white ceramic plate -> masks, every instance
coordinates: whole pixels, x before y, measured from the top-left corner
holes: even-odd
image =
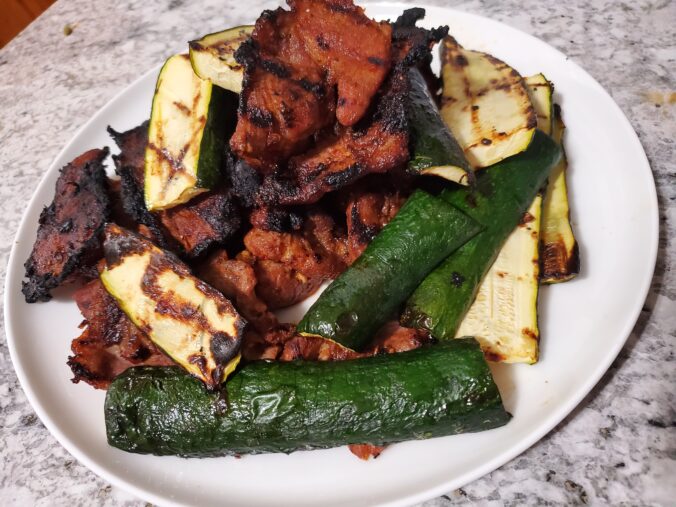
[[[425,26],[447,24],[460,43],[471,49],[482,49],[508,62],[524,75],[542,72],[556,84],[556,100],[562,104],[567,129],[566,147],[571,169],[569,181],[575,231],[581,245],[582,273],[575,281],[543,289],[541,297],[541,361],[535,366],[520,365],[495,367],[496,380],[514,420],[504,427],[486,432],[396,444],[375,460],[361,462],[344,448],[279,455],[263,455],[234,458],[189,459],[133,455],[111,448],[106,443],[103,414],[104,393],[83,384],[73,385],[66,362],[71,339],[78,335],[79,311],[64,291],[49,304],[25,304],[20,291],[23,267],[35,237],[40,209],[51,201],[58,169],[85,150],[112,144],[105,131],[107,124],[120,131],[137,125],[148,117],[157,68],[151,70],[110,102],[83,127],[52,164],[28,206],[9,261],[6,291],[5,314],[9,348],[21,385],[42,421],[70,453],[104,479],[157,504],[242,505],[407,505],[447,492],[494,470],[538,441],[578,404],[608,368],[626,340],[638,316],[649,287],[657,251],[658,223],[656,194],[650,168],[638,139],[624,115],[596,81],[557,50],[526,34],[489,19],[444,8],[429,7]],[[394,19],[406,5],[379,4],[368,7],[370,16]]]

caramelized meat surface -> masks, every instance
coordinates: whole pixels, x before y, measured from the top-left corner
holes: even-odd
[[[349,259],[350,264],[359,257],[371,241],[396,214],[407,199],[399,191],[389,191],[381,192],[362,190],[354,193],[349,199],[346,212],[348,241]]]
[[[40,216],[37,237],[31,253],[25,265],[27,282],[23,282],[22,290],[27,302],[48,301],[51,297],[50,291],[63,283],[68,277],[93,265],[99,258],[101,232],[111,213],[110,201],[107,192],[105,171],[103,162],[108,154],[108,148],[91,150],[81,155],[61,169],[56,185],[54,199],[50,205],[44,208]]]
[[[235,234],[241,225],[240,212],[230,192],[224,191],[214,191],[202,194],[186,203],[169,209],[150,213],[146,208],[143,196],[144,176],[144,152],[148,141],[147,122],[143,124],[126,132],[119,133],[110,128],[108,130],[120,149],[120,154],[113,156],[116,166],[116,171],[121,179],[121,189],[120,194],[125,212],[138,223],[146,226],[151,240],[163,247],[190,258],[197,257],[214,246],[222,244]]]
[[[255,290],[258,282],[252,265],[245,260],[229,258],[225,250],[220,250],[213,253],[198,269],[198,275],[206,282],[221,292],[224,296],[232,301],[238,310],[253,327],[260,332],[264,332],[277,325],[277,319],[268,309],[266,304],[258,297]]]
[[[354,128],[339,128],[338,132],[325,136],[315,147],[304,154],[291,159],[285,171],[278,171],[266,176],[259,191],[259,199],[265,205],[294,205],[316,203],[324,194],[346,186],[370,173],[384,173],[405,164],[409,156],[408,145],[409,141],[404,103],[408,89],[408,82],[404,73],[398,71],[390,78],[381,95],[375,100],[374,113]]]
[[[105,389],[115,377],[130,367],[138,365],[168,366],[174,363],[155,346],[149,338],[132,323],[105,289],[99,279],[95,279],[76,291],[74,298],[85,319],[83,323],[86,327],[82,334],[72,342],[71,349],[74,355],[68,358],[68,363],[74,375],[73,382],[84,381],[97,388]]]
[[[254,269],[258,281],[256,292],[271,309],[282,308],[301,301],[316,291],[323,282],[335,277],[345,269],[346,246],[340,236],[332,219],[325,213],[316,210],[308,214],[300,231],[288,232],[277,232],[254,228],[249,231],[243,240],[248,253],[255,258]]]
[[[355,125],[364,115],[369,107],[371,100],[383,82],[390,68],[389,56],[391,45],[391,25],[386,22],[375,22],[366,17],[362,8],[354,5],[353,0],[295,0],[288,2],[295,16],[294,28],[311,59],[319,66],[326,75],[328,86],[337,88],[336,118],[341,125],[348,126]]]
[[[301,235],[297,233],[281,233],[253,229],[244,237],[244,242],[247,249],[256,259],[254,266],[255,275],[258,281],[257,292],[263,301],[272,309],[287,307],[304,299],[316,291],[323,281],[330,277],[335,270],[329,259],[323,259],[315,253],[307,240]]]
[[[351,126],[361,119],[388,72],[390,64],[391,28],[388,23],[376,23],[365,16],[361,8],[354,6],[351,0],[288,0],[290,10],[265,11],[257,21],[251,39],[240,46],[234,57],[245,69],[236,130],[230,141],[232,151],[262,173],[270,173],[292,155],[299,153],[308,147],[314,134],[333,123],[335,116],[342,125]]]
[[[215,245],[222,244],[236,233],[241,225],[240,212],[229,192],[218,191],[202,194],[190,200],[189,202],[157,213],[164,230],[174,241],[178,242],[187,257],[196,257]]]

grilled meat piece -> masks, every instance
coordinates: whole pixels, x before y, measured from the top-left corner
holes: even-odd
[[[372,458],[377,458],[384,450],[387,446],[378,446],[370,444],[353,444],[348,446],[349,450],[356,456],[361,459],[366,461]]]
[[[160,366],[168,366],[174,364],[165,354],[161,352],[149,338],[132,323],[108,293],[99,279],[95,279],[76,291],[74,298],[85,319],[83,323],[86,327],[82,334],[72,342],[71,349],[74,355],[68,358],[68,363],[74,375],[73,382],[84,381],[97,388],[105,389],[115,377],[131,366],[141,365]]]
[[[243,207],[248,208],[252,208],[256,203],[256,196],[259,190],[261,182],[261,177],[259,173],[242,160],[236,160],[232,154],[228,153],[226,160],[226,171],[231,187],[231,191],[238,199]]]
[[[305,218],[302,230],[291,232],[277,232],[254,228],[245,235],[244,242],[247,252],[255,258],[254,270],[258,281],[256,288],[257,294],[273,309],[289,306],[303,300],[317,290],[322,282],[334,278],[345,269],[347,250],[344,235],[342,237],[332,218],[324,212],[315,209],[310,211]]]
[[[300,233],[281,233],[253,229],[244,237],[244,243],[247,249],[256,259],[254,269],[258,282],[256,290],[261,299],[272,309],[283,308],[301,301],[318,289],[322,282],[329,278],[335,269],[330,259],[323,259],[313,251],[311,244]]]
[[[229,192],[218,191],[205,193],[200,195],[181,205],[157,212],[164,231],[179,244],[187,257],[192,258],[199,256],[213,246],[222,244],[239,230],[241,223],[240,212]]]
[[[69,276],[84,272],[96,262],[100,256],[100,235],[104,225],[110,216],[111,208],[106,186],[107,179],[103,162],[108,154],[108,148],[91,150],[81,155],[61,169],[56,185],[54,199],[50,205],[44,208],[40,216],[37,237],[30,255],[25,264],[27,282],[22,283],[22,290],[27,302],[48,301],[51,297],[50,291],[63,283]]]
[[[258,297],[255,291],[257,283],[256,275],[252,266],[253,258],[248,261],[240,259],[230,259],[225,250],[218,250],[208,257],[197,270],[198,276],[218,290],[227,298],[234,302],[237,309],[254,328],[260,332],[264,332],[277,325],[277,319],[268,309],[266,304]]]
[[[396,214],[407,198],[398,191],[383,191],[379,192],[362,189],[353,193],[349,199],[346,212],[347,222],[347,243],[349,251],[349,264],[355,261],[366,248],[371,241]]]
[[[398,321],[390,321],[383,325],[377,333],[372,343],[365,353],[372,355],[384,353],[388,354],[408,351],[415,349],[432,342],[432,338],[427,330],[402,327]]]
[[[290,207],[263,206],[253,209],[250,214],[249,218],[251,225],[256,228],[268,231],[280,232],[290,232],[299,230],[303,227],[304,218],[302,214],[296,210]]]
[[[412,8],[404,11],[392,25],[392,50],[391,57],[394,65],[413,66],[418,66],[419,68],[428,67],[432,60],[431,48],[448,34],[448,26],[437,27],[429,30],[415,26],[417,22],[425,17],[425,10],[421,8]]]
[[[390,68],[391,33],[392,29],[388,22],[375,22],[366,17],[362,8],[354,5],[353,0],[295,0],[289,2],[295,17],[294,27],[305,49],[312,59],[326,74],[329,87],[336,87],[337,93],[336,118],[341,125],[348,126],[354,125],[363,117],[370,105],[371,100],[383,82]]]
[[[259,192],[259,200],[266,205],[282,206],[316,203],[324,194],[346,186],[370,173],[383,173],[405,164],[409,156],[408,146],[409,142],[404,102],[408,89],[408,82],[403,72],[394,72],[382,92],[376,99],[372,115],[354,128],[339,128],[337,133],[328,135],[313,148],[306,153],[291,159],[285,171],[277,171],[265,177]]]
[[[242,346],[242,354],[244,359],[248,361],[263,360],[277,360],[281,353],[286,342],[296,336],[295,329],[295,325],[289,324],[279,324],[263,331],[257,331],[253,329],[246,329]]]
[[[265,11],[257,21],[251,39],[240,46],[234,57],[245,69],[236,130],[229,143],[233,151],[259,171],[268,173],[278,168],[281,162],[308,147],[312,136],[324,127],[331,125],[336,117],[341,124],[349,126],[360,120],[387,74],[390,65],[391,27],[387,22],[376,23],[365,16],[361,8],[354,6],[351,0],[288,0],[290,10]]]
[[[147,122],[141,125],[126,132],[118,133],[109,127],[108,131],[120,148],[120,154],[113,156],[116,166],[116,171],[121,179],[121,197],[125,212],[138,223],[146,226],[152,240],[158,245],[190,258],[198,257],[213,246],[222,244],[235,234],[241,225],[240,212],[230,191],[219,191],[204,193],[184,204],[157,212],[149,212],[146,208],[143,195],[144,177],[144,152],[148,141]]]
[[[359,353],[340,345],[335,342],[316,336],[300,335],[298,334],[285,341],[282,352],[278,359],[280,361],[308,360],[317,361],[337,361],[355,359],[363,356]]]
[[[325,339],[319,336],[298,334],[294,325],[288,324],[282,324],[271,328],[264,332],[256,333],[252,339],[256,341],[259,353],[264,350],[267,359],[283,361],[305,360],[316,361],[330,361],[349,360],[372,356],[383,353],[388,354],[409,351],[430,343],[432,339],[427,331],[403,327],[396,321],[392,321],[385,324],[378,332],[370,346],[362,352],[356,352],[330,340]],[[262,357],[256,356],[257,360]]]

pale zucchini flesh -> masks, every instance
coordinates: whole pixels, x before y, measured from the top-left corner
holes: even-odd
[[[523,221],[510,236],[480,286],[475,300],[459,328],[456,337],[475,335],[489,360],[512,363],[518,362],[531,363],[537,362],[539,334],[537,318],[537,302],[539,286],[539,246],[543,197],[539,193],[534,200]],[[524,79],[536,114],[538,128],[550,136],[552,129],[552,85],[541,73]]]
[[[463,49],[452,37],[446,37],[441,44],[441,53],[443,88],[441,113],[445,122],[463,149],[468,160],[477,169],[486,167],[525,150],[531,142],[537,125],[536,114],[521,76],[507,64],[485,53]]]
[[[537,127],[548,135],[552,136],[553,116],[553,84],[541,73],[524,78],[531,101],[536,112],[537,122]]]
[[[227,90],[237,93],[241,93],[243,74],[243,67],[234,59],[234,54],[241,43],[248,39],[254,28],[252,25],[244,25],[207,35],[198,40],[189,42],[189,56],[194,71],[200,78],[210,80],[216,85]]]
[[[559,163],[555,166],[550,177],[543,203],[543,219],[541,243],[541,282],[546,283],[560,283],[574,278],[579,272],[580,266],[578,245],[570,221],[570,213],[566,178],[567,162],[564,150],[564,155]],[[560,110],[556,106],[554,117],[553,139],[563,146],[565,126],[561,117]]]
[[[204,80],[195,75],[187,55],[175,55],[167,60],[158,77],[153,103],[148,134],[149,139],[145,154],[145,176],[144,191],[146,206],[151,211],[169,208],[184,203],[214,186],[219,177],[225,139],[227,108],[225,104],[227,92],[213,85],[209,80]]]
[[[107,224],[105,231],[104,251],[106,264],[99,276],[106,289],[116,300],[132,322],[177,363],[212,389],[218,386],[239,362],[244,320],[224,296],[191,274],[189,268],[171,254],[160,249],[147,240],[114,224]]]
[[[538,356],[539,331],[537,316],[537,305],[539,278],[539,237],[542,201],[542,196],[538,195],[520,224],[507,239],[496,260],[480,284],[476,298],[460,325],[455,338],[474,336],[480,344],[483,351],[488,360],[509,363],[536,363]]]

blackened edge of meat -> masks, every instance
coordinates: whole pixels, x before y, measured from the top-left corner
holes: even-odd
[[[109,149],[106,147],[99,149],[95,159],[86,163],[82,169],[82,175],[90,180],[87,188],[91,191],[101,208],[100,224],[96,228],[76,252],[72,253],[63,266],[60,274],[56,276],[52,273],[39,273],[34,261],[34,254],[40,246],[41,239],[41,229],[49,226],[50,219],[56,215],[56,203],[61,195],[55,195],[54,199],[50,205],[43,208],[39,218],[38,236],[28,259],[24,264],[26,281],[22,281],[22,292],[27,303],[44,302],[48,301],[52,298],[51,290],[59,286],[85,262],[92,260],[93,252],[101,246],[100,238],[105,224],[109,219],[111,214],[111,204],[108,193],[104,161],[109,154]],[[70,225],[67,231],[59,230],[60,233],[68,234],[72,231],[73,221],[71,217],[67,220]],[[74,161],[60,169],[60,179],[66,171]]]
[[[147,210],[144,199],[143,192],[138,185],[133,173],[133,168],[128,166],[120,166],[114,156],[116,166],[115,171],[120,176],[121,184],[120,194],[124,211],[136,222],[147,227],[153,234],[154,240],[160,247],[167,248],[168,245],[160,227],[159,221],[157,217]]]
[[[218,199],[216,206],[199,209],[198,214],[203,220],[211,226],[216,235],[202,241],[189,250],[182,248],[182,252],[187,259],[195,259],[210,251],[214,248],[219,246],[223,246],[238,233],[242,224],[240,207],[238,206],[232,193],[228,191],[223,194],[213,194],[205,197],[205,201],[209,197]]]
[[[426,12],[424,8],[418,7],[414,7],[409,9],[405,9],[399,17],[395,21],[392,25],[393,29],[397,29],[407,27],[414,27],[418,21],[424,19]]]
[[[255,205],[257,193],[261,184],[261,177],[259,173],[242,160],[237,160],[232,153],[228,152],[226,159],[226,171],[230,181],[232,192],[240,201],[243,206],[247,208],[251,208]]]
[[[398,67],[393,70],[385,84],[380,95],[377,96],[372,105],[373,116],[369,115],[356,126],[355,131],[366,131],[373,123],[379,123],[383,125],[384,130],[391,133],[408,132],[408,121],[406,113],[406,106],[410,84],[407,75],[407,69],[402,67]]]
[[[281,233],[296,231],[300,230],[305,222],[305,218],[302,212],[290,207],[263,206],[253,211],[250,217],[251,223],[253,227],[269,231]]]
[[[154,236],[154,240],[160,247],[165,248],[169,247],[161,229],[159,219],[147,210],[142,188],[143,181],[137,173],[141,168],[134,165],[134,159],[144,155],[136,152],[142,145],[144,154],[147,141],[147,134],[149,122],[147,120],[140,125],[125,132],[118,132],[108,126],[107,131],[121,151],[120,154],[112,156],[115,166],[115,171],[121,180],[120,194],[123,210],[136,222],[147,227]],[[140,165],[140,160],[135,162]]]
[[[398,65],[408,66],[419,65],[428,65],[432,62],[431,47],[433,44],[437,43],[447,35],[449,30],[449,26],[442,26],[428,30],[420,27],[415,26],[417,22],[425,17],[425,9],[421,8],[412,8],[404,11],[393,24],[392,38],[393,47],[406,41],[413,43],[406,54]]]

